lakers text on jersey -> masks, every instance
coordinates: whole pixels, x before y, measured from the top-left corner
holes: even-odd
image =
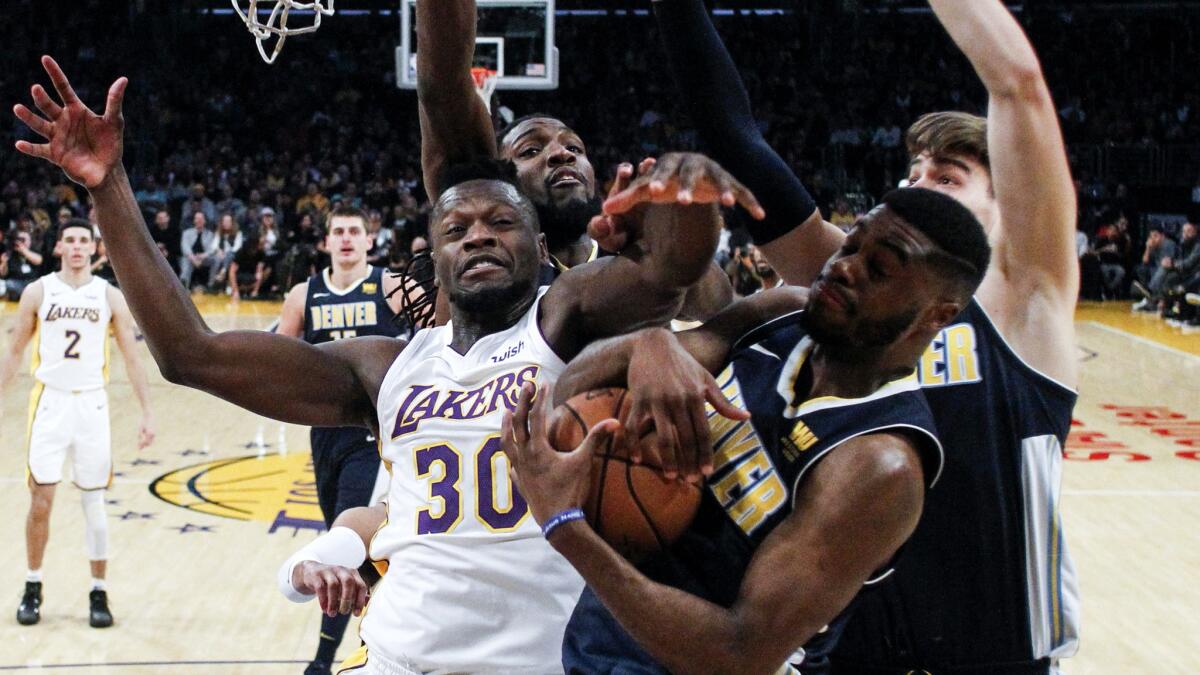
[[[481,338],[465,355],[451,349],[450,326],[420,330],[390,368],[379,393],[378,408],[383,457],[391,468],[387,521],[370,543],[371,558],[388,562],[388,571],[373,594],[360,631],[370,650],[394,662],[413,664],[423,672],[561,673],[560,646],[567,619],[583,585],[575,570],[546,543],[509,475],[509,463],[501,449],[500,432],[504,411],[514,407],[522,384],[554,381],[566,366],[543,340],[537,321],[539,301],[510,329]]]

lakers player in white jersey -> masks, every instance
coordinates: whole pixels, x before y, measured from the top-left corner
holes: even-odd
[[[504,411],[514,406],[520,386],[551,381],[588,342],[640,326],[666,323],[710,264],[721,225],[717,203],[761,209],[750,193],[713,162],[698,155],[667,155],[629,187],[641,205],[629,215],[644,237],[623,253],[564,271],[545,291],[537,287],[539,264],[546,257],[534,206],[518,189],[512,164],[486,164],[447,171],[429,224],[436,282],[450,301],[451,323],[420,334],[410,343],[395,338],[367,337],[315,345],[262,331],[211,332],[149,235],[122,164],[124,77],[110,86],[104,114],[96,115],[83,104],[54,60],[44,56],[42,61],[62,101],[56,103],[39,86],[32,89],[40,115],[19,104],[14,111],[46,143],[17,142],[17,150],[53,163],[90,191],[113,266],[163,374],[170,381],[206,391],[261,415],[312,426],[360,425],[383,434],[383,456],[392,468],[386,519],[375,516],[379,534],[336,527],[308,547],[299,564],[284,566],[282,585],[290,594],[320,594],[323,610],[344,613],[360,608],[367,592],[354,570],[368,554],[391,563],[362,624],[367,672],[561,672],[559,648],[567,617],[584,583],[547,544],[512,484],[497,440]]]
[[[81,491],[87,552],[92,574],[89,624],[98,628],[113,624],[106,593],[107,531],[104,496],[112,476],[108,402],[105,387],[108,377],[109,331],[115,335],[134,392],[143,410],[139,431],[139,450],[150,444],[155,437],[146,376],[138,356],[132,316],[120,291],[91,273],[91,260],[97,249],[91,224],[78,218],[62,225],[56,249],[62,259],[62,271],[42,277],[23,290],[11,343],[0,368],[0,387],[6,388],[16,373],[26,345],[33,339],[32,366],[34,385],[30,400],[27,471],[32,503],[25,526],[28,568],[25,592],[17,613],[18,622],[26,626],[39,622],[42,597],[42,564],[49,533],[49,517],[57,485],[63,478],[63,465],[70,456],[74,483]]]

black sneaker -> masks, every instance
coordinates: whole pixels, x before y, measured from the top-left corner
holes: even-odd
[[[25,590],[22,599],[17,611],[17,619],[20,625],[34,625],[40,621],[40,606],[42,602],[42,582],[33,582],[27,581],[25,585]]]
[[[332,675],[332,663],[318,659],[314,659],[306,668],[303,675]]]
[[[96,589],[91,591],[89,595],[90,605],[90,611],[89,622],[92,627],[97,628],[103,628],[112,626],[113,622],[113,617],[108,607],[106,591]]]

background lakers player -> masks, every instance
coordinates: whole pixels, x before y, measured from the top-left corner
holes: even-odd
[[[97,249],[92,226],[85,220],[74,219],[61,226],[56,251],[62,259],[62,270],[31,283],[22,293],[10,347],[0,367],[0,392],[12,381],[27,343],[36,336],[33,358],[34,387],[31,398],[28,440],[28,480],[32,501],[26,524],[28,573],[23,597],[17,612],[18,623],[28,626],[40,621],[42,597],[42,564],[49,533],[49,518],[57,484],[62,480],[62,465],[70,453],[75,484],[81,491],[87,548],[92,576],[89,623],[94,627],[107,627],[113,623],[106,596],[107,529],[104,493],[111,481],[112,465],[106,385],[108,374],[108,334],[111,327],[124,360],[130,382],[143,412],[139,430],[139,450],[153,442],[154,432],[146,375],[139,359],[132,316],[121,292],[91,272],[91,260]]]

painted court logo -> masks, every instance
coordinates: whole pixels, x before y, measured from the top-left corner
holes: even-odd
[[[270,523],[269,534],[281,529],[295,533],[301,529],[325,530],[319,506],[310,455],[306,453],[291,453],[286,455],[270,454],[260,458],[256,455],[214,460],[174,470],[155,479],[150,486],[151,493],[167,503],[196,512],[243,521],[260,521]]]

